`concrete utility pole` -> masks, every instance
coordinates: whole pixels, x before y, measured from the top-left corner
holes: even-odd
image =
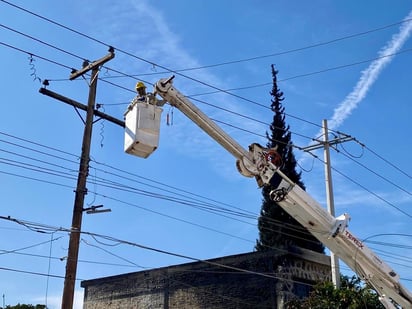
[[[88,101],[84,132],[83,136],[82,149],[79,168],[77,185],[75,193],[75,197],[71,229],[68,252],[68,256],[66,264],[66,270],[61,308],[66,309],[73,309],[74,294],[77,268],[81,228],[84,200],[87,190],[86,186],[89,167],[90,154],[93,120],[99,67],[108,61],[115,57],[113,50],[109,50],[109,54],[102,58],[92,63],[87,65],[82,69],[71,74],[70,79],[72,80],[82,75],[91,70],[91,72]]]
[[[330,159],[330,149],[328,134],[327,120],[323,120],[322,124],[324,136],[324,152],[326,189],[327,207],[330,214],[334,217],[336,217],[335,213],[334,204],[334,200],[333,189],[331,168]],[[340,287],[340,273],[339,260],[337,256],[331,251],[331,259],[332,281],[337,289]]]
[[[354,138],[348,136],[336,138],[330,141],[329,142],[328,131],[327,120],[324,119],[322,123],[323,135],[323,142],[319,142],[319,144],[313,145],[303,148],[304,151],[310,151],[324,147],[325,176],[326,192],[327,204],[328,212],[335,218],[334,200],[332,178],[330,158],[330,146],[334,145],[348,141],[354,140]],[[339,259],[331,250],[331,263],[332,281],[335,287],[338,288],[340,287],[340,276]]]

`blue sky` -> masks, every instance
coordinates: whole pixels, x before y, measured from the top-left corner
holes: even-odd
[[[117,48],[116,57],[101,70],[98,84],[97,101],[105,112],[120,119],[134,94],[133,89],[138,77],[149,84],[172,74],[166,70],[186,70],[176,76],[175,85],[181,92],[208,104],[194,101],[210,117],[231,125],[221,126],[245,147],[254,142],[266,143],[264,136],[273,115],[269,112],[271,83],[270,65],[275,64],[281,89],[294,144],[303,147],[319,136],[322,120],[327,119],[333,129],[353,136],[366,147],[350,141],[339,147],[339,152],[332,152],[333,176],[336,214],[347,212],[353,217],[349,228],[360,238],[375,242],[368,244],[400,274],[403,284],[412,289],[411,256],[412,238],[400,234],[410,234],[412,189],[410,157],[412,128],[410,124],[412,109],[410,103],[411,23],[399,23],[406,18],[411,18],[411,5],[405,1],[366,1],[266,1],[95,1],[54,4],[13,0],[0,3],[2,15],[0,52],[3,72],[1,87],[0,140],[1,215],[54,227],[70,228],[83,127],[83,122],[72,107],[37,93],[43,79],[50,79],[49,89],[83,103],[87,102],[88,82],[81,79],[69,82],[70,68],[81,68],[82,59],[95,60],[107,54],[107,44]],[[85,206],[102,204],[113,212],[96,215],[83,215],[83,230],[201,259],[205,259],[251,251],[258,236],[256,220],[207,212],[196,208],[194,203],[208,203],[215,207],[238,208],[257,216],[261,206],[261,194],[254,181],[237,174],[234,159],[178,111],[164,106],[159,149],[146,160],[123,153],[123,129],[111,123],[99,121],[94,125],[91,169]],[[3,219],[0,223],[0,294],[4,294],[6,304],[47,302],[50,308],[59,308],[68,246],[68,234],[63,232],[40,233]],[[116,243],[106,242],[83,235],[80,249],[78,278],[87,279],[188,262],[189,261]],[[316,153],[321,161],[296,150],[295,154],[302,166],[302,178],[310,194],[325,206],[325,189],[322,152]],[[29,13],[35,13],[88,36],[82,36]],[[77,307],[81,306],[82,293],[79,282],[76,287]],[[227,112],[223,109],[258,119],[264,124]],[[166,114],[173,112],[173,125],[166,126]],[[231,89],[235,96],[215,91]],[[102,185],[102,180],[110,181],[112,186]],[[191,203],[178,203],[175,199],[183,199]],[[118,189],[120,184],[134,190]]]

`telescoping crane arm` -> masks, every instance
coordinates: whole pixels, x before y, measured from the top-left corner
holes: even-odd
[[[171,105],[177,108],[196,124],[237,159],[236,164],[239,172],[246,177],[255,177],[259,186],[269,183],[273,174],[277,169],[276,164],[279,160],[279,156],[274,149],[265,148],[256,143],[249,146],[248,152],[231,137],[181,93],[173,87],[172,81],[174,76],[167,79],[162,79],[155,84],[154,94],[158,94]]]
[[[398,308],[393,304],[391,299],[403,308],[412,308],[412,294],[400,282],[399,275],[372,251],[347,228],[350,218],[348,214],[334,218],[307,193],[280,171],[281,160],[275,149],[269,149],[256,144],[250,145],[248,151],[243,148],[181,93],[173,87],[173,76],[167,79],[161,79],[154,85],[154,95],[158,94],[171,105],[177,108],[220,144],[237,159],[237,168],[242,175],[249,177],[255,177],[259,186],[268,185],[272,177],[277,174],[282,178],[278,187],[270,192],[270,198],[276,202],[351,268],[362,279],[376,290],[383,305],[387,308]]]

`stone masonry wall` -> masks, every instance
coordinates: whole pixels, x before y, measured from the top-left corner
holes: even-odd
[[[328,257],[311,251],[299,249],[300,253],[292,253],[280,255],[274,252],[263,253],[257,252],[209,260],[213,263],[217,263],[248,270],[253,273],[246,273],[201,262],[191,263],[91,280],[83,281],[81,286],[85,288],[84,309],[139,308],[150,309],[155,308],[172,309],[207,309],[280,308],[286,300],[296,296],[301,297],[307,295],[312,285],[318,281],[330,280],[330,266]],[[268,274],[273,277],[266,277],[258,275],[252,272]]]

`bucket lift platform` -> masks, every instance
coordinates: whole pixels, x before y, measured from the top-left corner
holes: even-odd
[[[146,158],[156,150],[158,146],[161,114],[163,109],[158,106],[134,100],[129,106],[124,115],[125,117],[125,130],[124,151],[129,154],[135,155],[139,157]]]

